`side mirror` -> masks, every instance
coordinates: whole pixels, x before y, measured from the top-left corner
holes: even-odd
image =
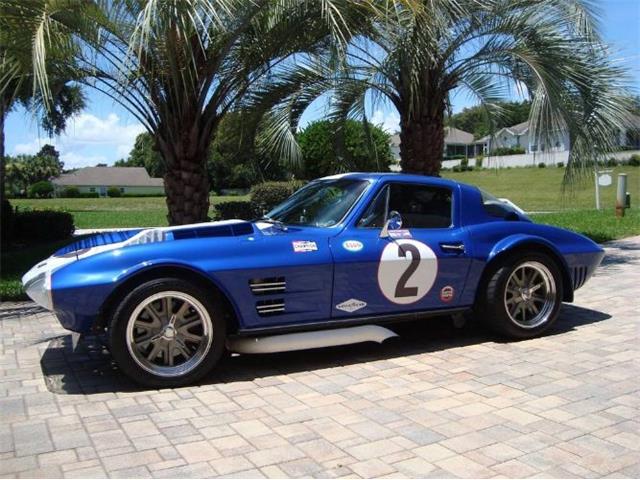
[[[402,228],[403,221],[400,213],[394,210],[390,212],[387,220],[380,234],[380,238],[389,238],[389,230],[398,230]]]

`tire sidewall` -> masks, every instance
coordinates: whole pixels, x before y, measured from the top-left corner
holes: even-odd
[[[174,387],[187,385],[196,382],[212,370],[224,351],[226,336],[225,322],[223,312],[219,305],[214,301],[212,292],[207,293],[204,289],[188,281],[176,278],[162,278],[146,282],[137,287],[122,300],[115,309],[108,331],[108,337],[111,354],[122,371],[130,378],[136,382],[149,387]],[[127,327],[131,316],[137,306],[147,298],[162,291],[178,291],[192,296],[202,304],[209,314],[211,321],[212,340],[210,348],[198,365],[186,374],[174,377],[160,377],[142,368],[132,357],[127,344]]]
[[[550,256],[540,253],[522,253],[507,256],[496,266],[489,278],[483,303],[481,310],[486,321],[491,328],[501,334],[515,339],[525,339],[539,336],[550,328],[556,321],[562,304],[563,292],[562,274],[556,262]],[[555,283],[556,291],[556,302],[546,322],[534,328],[524,328],[515,323],[508,314],[504,301],[505,290],[510,277],[517,267],[526,262],[538,262],[544,265],[550,272]]]

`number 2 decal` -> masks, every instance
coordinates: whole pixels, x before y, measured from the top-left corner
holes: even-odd
[[[383,249],[378,269],[378,283],[381,291],[388,300],[397,304],[409,304],[417,302],[427,294],[434,284],[437,274],[438,267],[436,255],[426,244],[415,240],[404,239],[391,242]]]
[[[395,291],[395,298],[404,297],[415,297],[418,293],[418,287],[406,287],[407,282],[419,267],[420,261],[420,251],[413,245],[407,244],[405,245],[398,245],[398,255],[401,257],[407,257],[407,252],[411,252],[411,262],[398,281]]]

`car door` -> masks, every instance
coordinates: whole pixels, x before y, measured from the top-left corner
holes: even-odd
[[[389,181],[382,184],[363,214],[331,240],[331,249],[335,264],[332,312],[333,318],[376,315],[444,309],[460,306],[460,300],[470,263],[465,229],[459,226],[458,199],[459,192],[455,186],[437,184]],[[380,236],[390,212],[398,212],[402,220],[402,227],[388,231],[388,237]]]

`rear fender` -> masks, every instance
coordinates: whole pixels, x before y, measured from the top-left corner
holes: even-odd
[[[555,261],[561,272],[563,284],[563,301],[569,302],[573,301],[573,286],[568,265],[563,256],[553,244],[544,238],[539,236],[526,234],[515,234],[504,238],[497,242],[491,250],[487,258],[487,262],[482,280],[485,281],[485,275],[492,270],[492,268],[500,258],[515,252],[538,252],[547,254]]]

